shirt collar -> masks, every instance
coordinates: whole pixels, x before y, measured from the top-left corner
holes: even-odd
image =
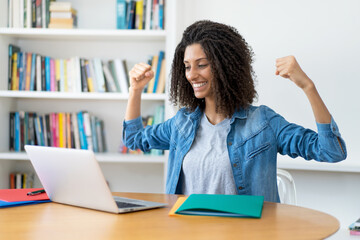
[[[242,119],[246,119],[248,114],[248,109],[246,109],[240,108],[237,112],[236,110],[232,117],[230,123],[231,125],[235,120],[237,118]]]

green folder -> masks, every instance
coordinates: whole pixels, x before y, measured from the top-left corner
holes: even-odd
[[[232,217],[251,218],[260,218],[261,216],[263,206],[264,198],[263,196],[235,195],[227,195],[205,194],[191,194],[186,200],[175,212],[176,214],[191,215],[214,216]]]

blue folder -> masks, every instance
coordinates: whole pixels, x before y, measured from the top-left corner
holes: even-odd
[[[0,199],[0,208],[14,207],[17,206],[28,205],[42,203],[51,202],[51,200],[47,200],[33,201],[23,201],[15,202],[11,202],[1,201]]]

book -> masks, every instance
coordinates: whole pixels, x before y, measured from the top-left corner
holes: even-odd
[[[77,116],[79,132],[80,148],[83,149],[88,149],[87,141],[84,129],[84,124],[83,113],[78,111]]]
[[[136,14],[135,10],[136,6],[136,0],[130,0],[129,4],[128,2],[127,15],[127,24],[128,24],[127,28],[130,29],[134,29],[135,25],[135,18]]]
[[[35,90],[37,91],[41,91],[42,89],[41,90],[42,82],[42,78],[41,57],[42,56],[38,55],[36,57],[36,82],[35,86],[36,86]]]
[[[100,59],[98,58],[94,58],[93,61],[94,65],[94,69],[96,77],[97,88],[98,92],[106,92],[106,88],[104,74],[102,68],[102,63]]]
[[[89,150],[93,150],[92,133],[90,120],[90,116],[89,112],[85,111],[83,111],[83,122],[85,137],[86,135],[87,146]]]
[[[164,29],[164,0],[159,0],[158,5],[158,12],[159,18],[158,16],[159,24],[158,22],[159,26],[159,29]]]
[[[110,92],[117,92],[117,87],[116,89],[115,81],[113,77],[109,68],[108,64],[104,62],[103,65],[103,70],[105,78],[106,84],[109,93]]]
[[[14,151],[15,149],[15,118],[15,112],[10,112],[9,115],[9,151]]]
[[[159,57],[156,55],[154,55],[152,59],[152,63],[151,66],[153,73],[154,71],[154,76],[149,82],[147,88],[147,93],[153,93],[154,89],[155,79],[157,67],[157,65]]]
[[[85,66],[85,59],[82,59],[81,57],[80,61],[81,77],[81,91],[84,92],[88,92],[88,87],[86,71]]]
[[[50,59],[50,70],[49,68],[50,74],[50,89],[47,91],[58,91],[59,89],[59,82],[55,77],[55,59],[51,58]]]
[[[54,1],[50,2],[50,9],[49,7],[50,12],[54,12],[58,11],[62,12],[60,11],[64,12],[68,11],[68,12],[72,11],[72,7],[71,2],[57,2]]]
[[[59,114],[58,112],[58,116],[59,132],[59,147],[62,148],[66,147],[65,144],[65,131],[64,126],[65,128],[65,119],[64,115],[65,113],[60,112]]]
[[[159,77],[158,84],[156,91],[156,93],[160,94],[165,92],[166,75],[166,61],[167,60],[163,59],[161,64],[161,68]]]
[[[76,113],[72,113],[71,115],[72,119],[74,135],[74,146],[76,149],[80,149],[81,148],[80,145],[79,130],[78,123],[78,119]]]
[[[15,174],[14,173],[10,173],[10,189],[15,189]]]
[[[31,63],[30,80],[30,89],[28,90],[33,91],[34,91],[35,87],[36,70],[36,54],[34,53],[32,53]]]
[[[117,29],[126,29],[127,27],[126,23],[127,9],[127,4],[126,0],[117,0],[116,5],[116,9]]]
[[[145,28],[143,26],[143,21],[144,11],[143,7],[144,3],[143,0],[138,0],[136,1],[135,14],[136,14],[135,21],[135,29],[143,30],[141,29]]]
[[[236,195],[207,194],[191,194],[180,206],[175,212],[175,214],[189,215],[206,216],[232,217],[251,218],[259,218],[261,217],[264,199],[264,196]]]
[[[113,77],[117,93],[118,92],[122,92],[122,89],[121,89],[119,77],[120,77],[117,73],[115,66],[115,60],[109,60],[108,63],[109,68],[112,76]]]
[[[19,74],[19,89],[17,90],[25,90],[25,76],[24,78],[26,71],[25,73],[26,63],[26,53],[24,52],[19,52],[18,54],[19,62],[18,60],[19,64],[18,68]]]
[[[115,59],[114,62],[115,71],[120,88],[122,93],[128,93],[128,89],[129,87],[127,79],[126,72],[123,65],[122,60],[118,59]]]
[[[36,10],[35,8],[36,21],[35,19],[36,24],[36,28],[41,28],[42,26],[42,1],[46,1],[44,0],[36,0],[35,5]]]
[[[84,63],[86,74],[87,80],[88,92],[93,92],[95,91],[94,88],[93,76],[90,70],[90,67],[89,60],[85,60]]]
[[[21,133],[20,132],[20,117],[19,112],[15,112],[14,119],[14,150],[15,152],[19,152],[20,150]]]
[[[88,65],[89,73],[92,79],[92,87],[94,92],[98,92],[98,85],[97,80],[98,82],[97,75],[95,73],[94,61],[93,59],[89,59],[88,61]]]
[[[18,52],[14,52],[12,55],[12,63],[13,61],[12,68],[13,68],[12,71],[11,90],[18,90],[19,88],[18,68]]]
[[[76,10],[72,9],[73,10],[69,11],[50,12],[50,20],[51,18],[50,22],[53,19],[70,19],[74,18],[74,17],[76,14]]]
[[[145,21],[145,28],[146,30],[150,30],[151,28],[151,21],[152,5],[152,0],[145,0],[146,2],[146,11],[145,16],[146,14]]]
[[[155,78],[154,82],[153,93],[156,93],[157,87],[159,80],[162,64],[162,60],[164,59],[164,51],[160,51],[159,53],[158,60],[156,68]]]
[[[25,80],[25,90],[29,91],[30,89],[31,74],[32,62],[32,53],[27,53],[25,54],[26,58],[26,68],[25,73],[26,71],[25,77],[26,75]]]

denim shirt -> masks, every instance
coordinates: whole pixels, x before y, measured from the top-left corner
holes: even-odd
[[[279,202],[277,183],[277,153],[295,158],[300,156],[307,160],[313,159],[320,162],[337,162],[345,159],[347,155],[345,143],[342,139],[335,121],[331,118],[331,124],[317,124],[318,133],[295,124],[287,122],[284,118],[266,106],[250,106],[234,113],[230,122],[230,131],[227,136],[227,148],[237,191],[239,195],[259,195],[264,196],[265,201]],[[124,122],[123,137],[124,144],[131,149],[138,148],[145,152],[154,149],[170,150],[169,153],[166,186],[166,194],[182,194],[181,190],[182,178],[181,173],[182,161],[193,143],[201,118],[202,112],[198,107],[194,112],[190,112],[185,108],[179,110],[175,116],[160,124],[143,128],[141,117]]]

